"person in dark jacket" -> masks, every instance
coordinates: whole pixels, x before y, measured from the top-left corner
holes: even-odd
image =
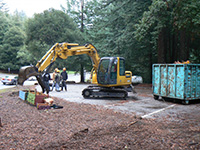
[[[45,87],[46,89],[44,89],[43,94],[45,91],[46,90],[47,94],[49,93],[50,89],[49,82],[50,78],[50,74],[47,72],[46,72],[43,77],[44,83],[45,83]]]
[[[66,68],[63,68],[63,70],[61,74],[62,82],[62,84],[61,91],[64,90],[65,87],[65,91],[67,91],[67,87],[66,82],[68,78],[68,75],[66,71]]]

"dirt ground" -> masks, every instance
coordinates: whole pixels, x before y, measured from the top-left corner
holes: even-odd
[[[200,149],[200,111],[192,110],[190,114],[186,113],[177,114],[174,119],[169,119],[170,116],[167,116],[161,120],[162,119],[142,119],[138,118],[133,114],[127,114],[119,112],[99,106],[88,104],[82,104],[70,102],[60,99],[54,97],[54,103],[63,107],[63,109],[37,110],[37,108],[26,103],[19,98],[19,90],[23,89],[23,87],[17,87],[0,93],[0,115],[2,126],[0,129],[0,150],[6,150],[10,149],[15,150],[33,149],[38,150],[63,150],[67,149],[74,150],[82,149],[101,150],[126,150],[145,149],[149,150],[156,149],[182,149],[187,150],[189,149],[196,150]],[[145,96],[145,92],[148,96],[152,87],[147,87],[143,90],[140,88],[136,89],[139,95]],[[200,104],[196,104],[196,107],[200,107]],[[34,87],[30,87],[31,90]]]

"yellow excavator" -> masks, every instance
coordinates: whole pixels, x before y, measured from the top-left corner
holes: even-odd
[[[50,70],[51,67],[57,58],[66,59],[70,56],[86,54],[92,59],[93,67],[91,73],[91,85],[86,88],[82,91],[83,98],[96,97],[120,97],[125,98],[128,96],[128,92],[132,92],[133,91],[131,83],[132,73],[131,71],[125,71],[125,59],[122,57],[106,57],[100,58],[95,47],[91,44],[87,44],[83,46],[75,43],[64,43],[57,43],[51,47],[51,48],[42,58],[35,66],[25,66],[20,68],[18,78],[18,84],[23,86],[24,81],[28,79],[29,77],[34,76],[37,78],[38,82],[42,88],[43,92],[44,91],[50,92],[48,88],[45,84],[43,80],[43,75]]]

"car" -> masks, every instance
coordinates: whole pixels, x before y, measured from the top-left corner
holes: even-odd
[[[4,85],[9,84],[14,85],[18,84],[17,83],[18,76],[6,76],[1,79],[1,80]]]
[[[137,85],[143,83],[143,78],[141,76],[133,75],[132,78],[132,85]]]

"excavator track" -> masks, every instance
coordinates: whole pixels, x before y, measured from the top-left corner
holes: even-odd
[[[128,96],[128,92],[125,89],[121,88],[115,88],[101,87],[97,86],[93,85],[95,86],[89,86],[82,91],[82,94],[84,98],[100,97],[115,97],[126,98]]]

